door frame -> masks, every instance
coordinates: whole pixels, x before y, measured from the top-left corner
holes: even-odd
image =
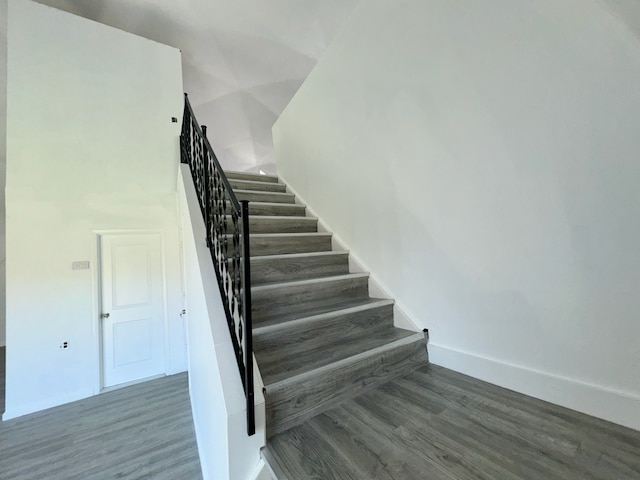
[[[92,287],[93,295],[93,327],[95,359],[96,383],[94,389],[95,394],[123,387],[135,382],[105,388],[104,384],[103,365],[104,354],[103,349],[103,336],[101,315],[102,311],[102,283],[101,246],[101,237],[108,235],[140,235],[151,234],[158,235],[160,239],[162,283],[163,302],[162,300],[163,315],[162,322],[164,375],[168,374],[170,367],[169,351],[170,353],[169,342],[168,293],[167,284],[166,251],[164,233],[163,229],[101,229],[93,230],[95,237],[92,262],[97,267],[93,269],[93,283]]]

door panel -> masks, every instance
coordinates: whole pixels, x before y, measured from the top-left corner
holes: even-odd
[[[164,308],[161,248],[160,234],[128,234],[126,235],[104,235],[100,236],[101,258],[103,377],[103,386],[108,387],[149,377],[164,373]]]

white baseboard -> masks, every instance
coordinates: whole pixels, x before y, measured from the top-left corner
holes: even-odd
[[[52,398],[39,402],[35,402],[15,408],[8,407],[2,416],[2,420],[6,421],[29,414],[55,407],[72,402],[84,399],[92,396],[96,393],[92,390],[80,390],[71,394]]]
[[[471,376],[496,385],[621,425],[640,431],[640,396],[634,394],[587,383],[574,379],[562,377],[462,351],[430,343],[428,347],[429,361],[434,364]]]
[[[263,459],[260,460],[249,480],[272,480],[276,479],[276,477]]]

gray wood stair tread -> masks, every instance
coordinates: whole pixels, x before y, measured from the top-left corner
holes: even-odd
[[[326,283],[344,279],[355,279],[368,278],[369,273],[365,272],[360,273],[351,273],[342,275],[327,277],[290,281],[280,282],[252,287],[252,293],[275,289],[278,288],[284,288],[292,286],[310,285]]]
[[[304,312],[293,315],[283,316],[279,318],[264,321],[254,326],[253,332],[266,333],[279,328],[289,328],[283,324],[288,324],[289,327],[296,325],[296,322],[312,322],[318,320],[329,319],[336,315],[338,315],[345,310],[358,309],[365,307],[379,306],[379,302],[391,302],[393,305],[393,300],[373,298],[366,299],[359,299],[346,301],[335,305],[309,309]]]
[[[294,254],[271,255],[265,256],[252,256],[251,261],[252,265],[257,263],[279,259],[285,260],[299,258],[306,258],[328,256],[341,256],[350,254],[348,251],[340,250],[331,250],[333,251],[319,252],[298,253]]]
[[[270,215],[253,216],[249,215],[249,231],[257,233],[317,233],[318,218],[307,216],[280,216]],[[227,223],[227,228],[230,228],[232,221],[232,215],[224,215]]]
[[[318,221],[317,217],[307,216],[299,216],[277,215],[262,215],[258,216],[254,216],[251,220],[258,221],[280,221],[278,220],[297,222],[308,222],[313,223]],[[229,217],[228,213],[225,217]]]
[[[330,251],[332,248],[332,234],[323,232],[310,232],[306,233],[266,233],[250,234],[250,248],[251,254],[259,256],[289,254],[309,252]]]
[[[314,323],[322,323],[327,322],[337,316],[346,315],[374,308],[394,305],[394,301],[390,299],[369,298],[364,301],[352,302],[351,306],[344,306],[335,310],[318,314],[306,316],[284,322],[271,323],[265,322],[258,327],[254,327],[253,332],[254,338],[263,335],[280,334],[292,329],[304,327]]]
[[[284,233],[262,233],[250,234],[250,240],[254,238],[259,239],[277,239],[291,238],[293,239],[298,238],[305,239],[303,238],[325,237],[330,237],[333,235],[331,233],[323,232],[312,232],[292,233],[286,232]],[[228,239],[232,239],[233,235],[232,234],[222,235]]]
[[[234,194],[240,201],[245,200],[252,202],[256,201],[259,202],[284,203],[295,204],[295,194],[284,192],[269,192],[252,190],[234,189]]]
[[[267,401],[267,435],[271,436],[288,429],[324,411],[342,401],[347,400],[376,386],[414,370],[427,362],[425,337],[421,332],[410,336],[332,363],[268,385],[264,395]]]
[[[267,392],[271,389],[279,389],[286,388],[290,385],[302,380],[307,380],[314,377],[315,375],[324,374],[333,370],[348,367],[350,363],[358,361],[364,358],[373,357],[379,355],[385,351],[416,343],[424,343],[425,340],[423,332],[414,332],[398,329],[394,329],[402,333],[395,338],[384,341],[375,346],[365,349],[346,357],[321,364],[312,368],[305,368],[300,370],[283,376],[277,380],[269,377],[263,379]]]
[[[306,208],[304,205],[293,203],[250,201],[249,206],[249,213],[250,217],[255,216],[273,215],[286,216],[302,217],[306,216]],[[227,213],[231,212],[231,207],[230,204],[227,208]]]
[[[250,234],[250,238],[256,237],[257,238],[280,238],[289,237],[293,238],[316,237],[331,237],[333,234],[326,232],[308,232],[304,233],[281,233],[259,234]]]
[[[383,329],[373,329],[368,332],[355,331],[352,335],[345,329],[342,335],[327,338],[321,335],[301,335],[298,341],[293,343],[288,343],[284,340],[280,342],[270,342],[266,346],[256,337],[255,342],[255,354],[265,385],[271,384],[313,370],[341,361],[346,361],[351,357],[377,349],[393,342],[413,336],[417,333],[389,326]],[[415,339],[423,339],[421,332]]]
[[[258,326],[262,322],[274,319],[289,319],[294,318],[300,313],[319,308],[327,310],[348,301],[368,298],[368,273],[356,273],[350,274],[282,282],[252,287],[252,313],[254,325]]]
[[[257,181],[240,179],[229,179],[229,182],[234,191],[237,189],[267,192],[278,192],[282,193],[286,192],[286,185],[281,183]]]
[[[268,182],[244,179],[234,178],[230,178],[229,181],[232,182],[240,184],[241,183],[249,185],[265,185],[263,184],[272,185],[279,185],[286,188],[286,185],[282,183],[278,182]]]
[[[295,195],[291,193],[287,192],[283,192],[261,191],[251,190],[239,189],[234,189],[234,193],[239,194],[263,194],[271,196],[275,198],[280,197],[294,197]]]
[[[286,208],[293,208],[306,209],[306,206],[301,204],[286,204],[284,205],[280,203],[272,202],[263,202],[255,201],[257,202],[252,202],[254,205],[259,206],[270,206]],[[289,195],[293,195],[295,194],[291,194]],[[284,192],[287,193],[289,192]]]
[[[253,216],[249,215],[250,219],[250,222],[274,222],[281,221],[299,223],[317,223],[318,221],[317,217],[305,216],[275,215],[267,215]],[[225,214],[226,220],[232,216],[229,214]],[[288,233],[286,232],[274,232],[277,233]]]
[[[245,172],[229,171],[225,170],[225,174],[228,179],[234,179],[243,180],[248,179],[248,180],[268,182],[275,183],[279,183],[279,179],[277,176],[269,175],[264,175],[255,173]]]
[[[334,276],[349,273],[349,261],[348,252],[342,251],[318,251],[313,252],[251,257],[251,273],[253,286],[272,284],[283,281],[307,278],[316,278]]]

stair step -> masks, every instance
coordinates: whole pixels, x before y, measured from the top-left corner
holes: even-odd
[[[261,233],[302,233],[317,232],[317,219],[312,217],[278,216],[253,216],[249,215],[249,232],[258,234]],[[227,216],[227,228],[231,228],[231,218]]]
[[[246,190],[238,189],[234,189],[234,193],[239,201],[246,200],[250,201],[276,203],[286,203],[291,204],[295,203],[295,195],[291,193],[271,192],[265,192]]]
[[[252,287],[251,291],[252,299],[252,320],[257,327],[260,322],[277,318],[282,321],[299,317],[300,313],[319,308],[329,311],[348,302],[368,299],[368,273],[359,273],[339,276],[272,284]]]
[[[252,256],[276,255],[325,251],[330,251],[332,247],[331,242],[331,233],[318,232],[316,233],[287,233],[265,234],[250,234],[250,252]]]
[[[286,192],[286,185],[278,183],[257,181],[247,180],[229,179],[229,182],[234,191],[237,189],[244,190],[272,192],[278,192],[282,193]]]
[[[311,369],[315,369],[327,364],[344,359],[362,352],[408,336],[415,332],[393,328],[393,300],[378,300],[380,301],[289,322],[281,323],[275,326],[254,330],[254,347],[264,383],[274,383]]]
[[[321,322],[332,323],[334,319],[341,318],[346,315],[352,315],[362,311],[366,311],[380,307],[394,306],[394,302],[392,299],[368,298],[363,301],[361,300],[353,301],[328,311],[314,313],[310,315],[303,314],[293,319],[289,319],[283,322],[277,321],[269,322],[262,322],[253,328],[254,335],[267,337],[271,335],[285,335],[284,331],[288,329],[305,329],[316,322]]]
[[[423,333],[413,333],[405,337],[365,351],[341,360],[271,383],[265,382],[265,389],[267,428],[267,436],[272,436],[288,429],[332,407],[338,402],[354,397],[365,390],[381,384],[393,378],[408,373],[427,362],[425,337]]]
[[[280,203],[256,202],[252,201],[249,205],[249,210],[250,216],[306,216],[306,206],[298,204]],[[231,205],[228,203],[226,211],[227,215],[231,210]]]
[[[272,283],[312,278],[341,275],[349,273],[348,252],[334,251],[327,252],[317,252],[298,254],[264,256],[251,258],[251,280],[253,286]]]
[[[279,183],[279,180],[277,176],[256,174],[255,173],[241,172],[229,171],[225,171],[225,175],[229,180],[233,179],[242,180],[256,181],[272,183]]]

